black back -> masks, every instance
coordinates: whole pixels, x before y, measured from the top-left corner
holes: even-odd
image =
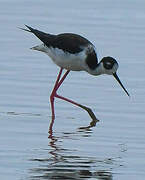
[[[47,47],[50,47],[62,49],[62,50],[73,54],[81,52],[84,49],[82,48],[90,44],[92,45],[92,43],[85,38],[79,35],[71,33],[65,33],[57,35],[53,35],[46,33],[43,32],[32,28],[28,26],[25,26],[30,29],[30,33],[31,32],[37,36]]]

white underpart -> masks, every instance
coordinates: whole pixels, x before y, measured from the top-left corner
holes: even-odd
[[[36,46],[30,49],[41,51],[45,53],[52,59],[54,63],[58,65],[58,66],[68,70],[77,71],[83,71],[81,70],[87,71],[87,67],[88,68],[85,62],[85,60],[87,56],[86,52],[88,48],[87,47],[82,51],[78,53],[74,54],[72,54],[68,52],[66,52],[60,49],[51,47],[49,48],[43,44]]]
[[[43,44],[36,46],[30,49],[41,51],[45,53],[51,58],[54,63],[60,67],[68,70],[77,71],[86,71],[90,74],[97,76],[97,75],[106,74],[111,75],[116,72],[118,68],[118,64],[114,64],[113,68],[111,69],[105,69],[102,62],[98,64],[97,68],[93,70],[89,68],[85,61],[87,56],[88,51],[91,52],[89,51],[95,50],[94,46],[90,45],[84,48],[83,46],[82,49],[83,49],[82,51],[78,53],[72,54],[68,52],[66,52],[58,48],[54,48],[52,47],[48,48],[46,45]]]

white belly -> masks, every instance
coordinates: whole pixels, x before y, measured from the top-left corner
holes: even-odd
[[[86,58],[86,54],[85,50],[81,51],[80,53],[72,54],[68,52],[64,52],[63,50],[56,48],[50,47],[49,49],[46,45],[42,44],[37,46],[31,48],[31,49],[41,51],[45,53],[51,58],[54,63],[60,67],[68,70],[77,71],[84,71],[82,70],[86,71],[86,64],[85,60]]]
[[[64,52],[63,50],[56,48],[47,48],[46,52],[45,53],[52,59],[54,63],[58,65],[60,67],[64,68],[68,70],[76,71],[80,71],[85,70],[84,67],[85,60],[86,56],[85,52],[82,51],[82,52],[75,54],[71,54],[67,52]]]

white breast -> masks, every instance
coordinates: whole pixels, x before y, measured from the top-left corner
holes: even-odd
[[[43,44],[36,46],[30,49],[41,51],[44,52],[52,59],[54,63],[58,65],[58,66],[68,70],[76,71],[80,71],[85,70],[86,65],[85,60],[87,55],[86,54],[86,50],[84,50],[78,53],[74,54],[72,54],[68,52],[64,52],[63,50],[56,48],[51,47],[49,48]]]

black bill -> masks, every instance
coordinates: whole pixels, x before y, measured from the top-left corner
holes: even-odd
[[[119,78],[116,73],[113,73],[113,75],[120,85],[124,90],[129,97],[130,95],[129,94],[121,82]]]

